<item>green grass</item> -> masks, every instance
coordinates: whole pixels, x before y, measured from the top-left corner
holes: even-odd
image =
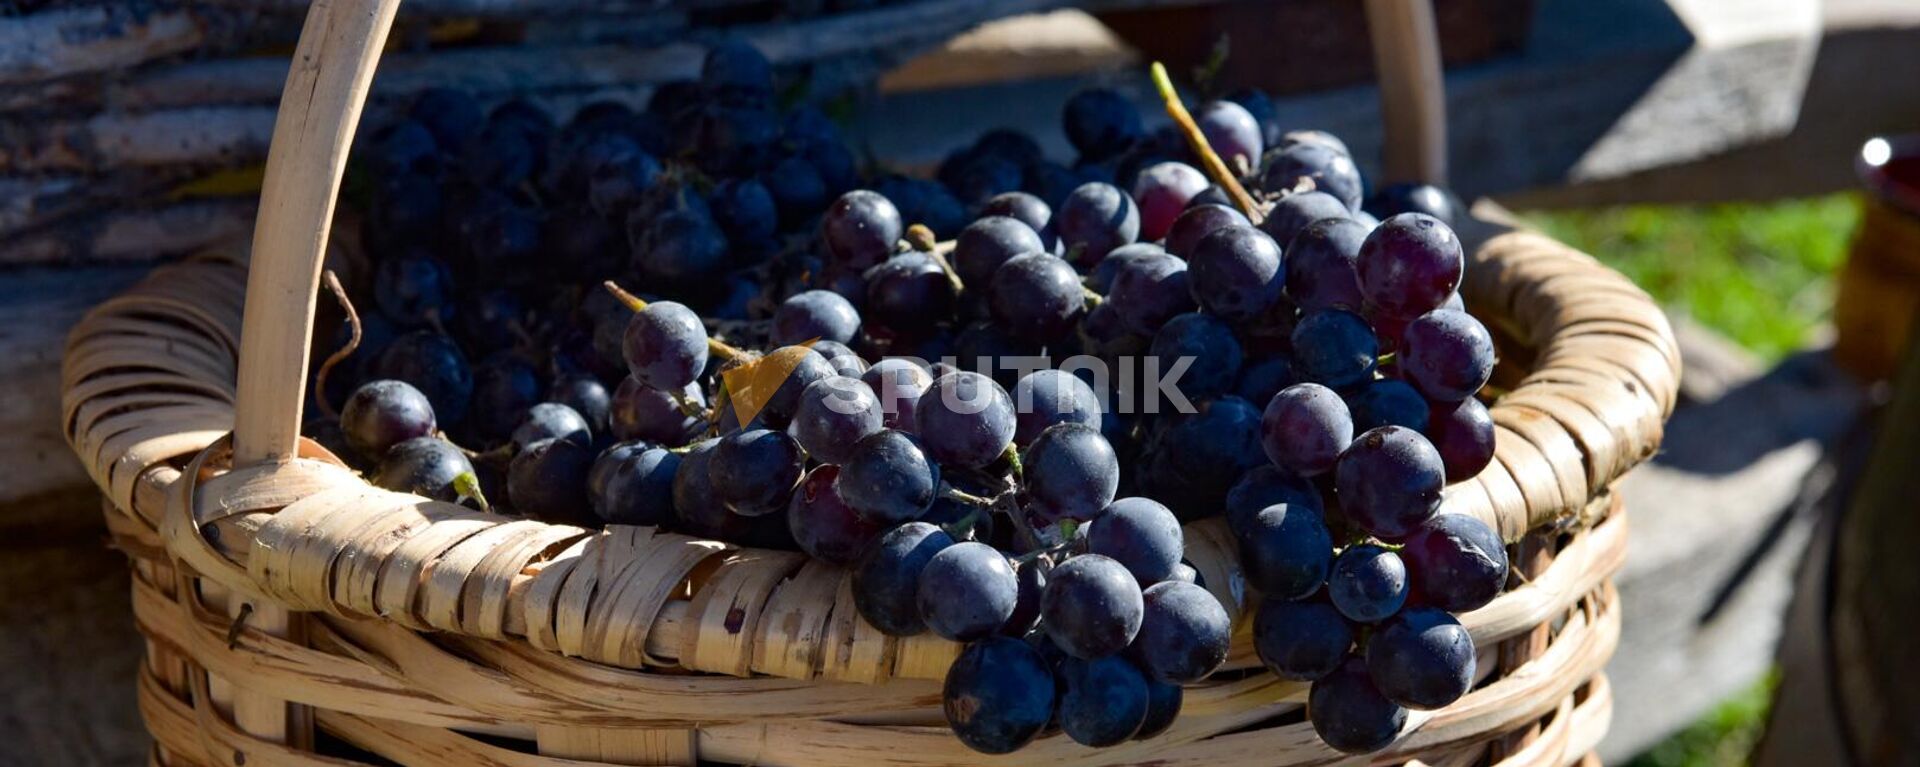
[[[1770,674],[1767,678],[1723,703],[1708,715],[1632,760],[1628,767],[1737,767],[1748,763],[1750,754],[1763,731],[1767,712],[1778,675]]]
[[[1525,218],[1556,238],[1600,258],[1632,278],[1668,308],[1716,329],[1769,361],[1803,346],[1809,330],[1827,319],[1832,304],[1831,276],[1845,256],[1848,240],[1858,218],[1858,204],[1853,194],[1836,195],[1765,203],[1692,206],[1637,205],[1603,209],[1525,213]]]

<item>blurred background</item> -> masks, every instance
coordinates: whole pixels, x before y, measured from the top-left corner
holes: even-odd
[[[1898,138],[1920,130],[1920,3],[1902,0],[1438,0],[1452,186],[1609,263],[1652,293],[1675,320],[1687,373],[1662,455],[1623,482],[1633,516],[1622,644],[1609,670],[1617,702],[1604,758],[1646,765],[1873,763],[1920,759],[1891,732],[1920,720],[1920,709],[1843,684],[1850,673],[1901,682],[1911,629],[1895,643],[1835,644],[1832,615],[1912,603],[1912,566],[1866,590],[1831,587],[1849,559],[1834,540],[1913,531],[1882,527],[1888,510],[1920,510],[1896,483],[1860,481],[1880,466],[1913,465],[1916,424],[1885,416],[1916,384],[1896,383],[1920,289],[1920,142]],[[0,708],[1,763],[126,764],[146,759],[131,684],[141,642],[132,628],[122,556],[104,547],[97,496],[55,423],[61,339],[82,311],[128,286],[154,264],[211,248],[245,246],[274,110],[306,4],[295,0],[0,0],[0,467]],[[405,6],[365,120],[377,125],[431,85],[469,89],[490,103],[528,97],[561,116],[598,99],[642,105],[657,86],[696,74],[705,41],[732,35],[756,44],[780,68],[788,99],[815,101],[849,130],[871,167],[930,176],[948,153],[995,127],[1026,131],[1058,162],[1070,159],[1058,105],[1090,83],[1118,88],[1159,116],[1144,69],[1158,59],[1203,93],[1255,86],[1270,96],[1281,125],[1337,132],[1369,173],[1378,169],[1381,117],[1363,5],[1353,0],[418,0]]]

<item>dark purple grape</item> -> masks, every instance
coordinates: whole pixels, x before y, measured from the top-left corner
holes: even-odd
[[[1084,159],[1094,161],[1105,159],[1122,153],[1146,135],[1139,112],[1129,100],[1117,92],[1107,88],[1094,88],[1081,91],[1068,100],[1064,108],[1063,125],[1069,141]]]
[[[1072,261],[1078,265],[1091,266],[1116,248],[1134,242],[1139,238],[1141,225],[1140,210],[1131,198],[1119,188],[1103,182],[1091,182],[1077,187],[1056,210],[1052,222]]]
[[[398,380],[409,384],[426,397],[437,419],[449,423],[457,423],[465,418],[473,391],[473,377],[464,354],[452,338],[429,330],[419,330],[399,336],[384,348],[369,374],[373,377]]]
[[[538,374],[532,365],[513,352],[498,352],[484,360],[474,368],[471,413],[466,425],[484,445],[494,445],[505,441],[524,418],[529,408],[542,401]]]
[[[440,147],[459,147],[477,133],[486,120],[485,113],[473,95],[463,90],[447,87],[435,87],[423,91],[415,98],[406,115],[430,132]]]
[[[1248,87],[1239,89],[1227,95],[1225,99],[1239,105],[1255,118],[1261,128],[1263,145],[1270,147],[1277,145],[1282,135],[1279,125],[1277,109],[1269,96],[1261,89]]]
[[[843,195],[830,205],[821,222],[821,235],[830,256],[841,266],[856,269],[865,269],[885,261],[892,254],[904,231],[901,212],[888,198],[869,190],[854,190]]]
[[[1233,390],[1235,395],[1252,403],[1267,403],[1281,390],[1296,383],[1291,360],[1285,356],[1276,356],[1257,360],[1245,365]]]
[[[1184,259],[1191,259],[1199,242],[1209,235],[1219,230],[1235,226],[1252,226],[1246,216],[1228,205],[1205,204],[1187,207],[1174,221],[1165,235],[1165,247],[1167,252]]]
[[[765,424],[768,428],[786,429],[802,402],[802,393],[815,382],[838,375],[834,367],[818,353],[807,347],[794,345],[781,347],[765,355],[759,362],[765,372],[754,378],[765,381],[778,380],[779,384],[763,401],[759,411],[751,419]]]
[[[1348,397],[1355,431],[1362,432],[1382,426],[1395,425],[1422,432],[1428,428],[1430,417],[1429,403],[1411,386],[1404,381],[1393,379],[1379,379],[1368,383]]]
[[[953,337],[947,355],[955,368],[985,375],[991,378],[1004,389],[1015,384],[1020,370],[1019,362],[1024,359],[1043,357],[1044,347],[1030,338],[1011,332],[992,322],[984,321],[969,324]]]
[[[932,378],[925,368],[903,359],[884,359],[876,363],[859,377],[874,392],[883,413],[883,424],[886,428],[907,431],[914,430],[917,406],[921,397],[932,384]]]
[[[1225,609],[1214,595],[1200,586],[1179,582],[1162,582],[1147,588],[1143,596],[1144,611],[1141,627],[1131,647],[1131,653],[1148,677],[1162,682],[1180,684],[1197,682],[1208,676],[1225,661],[1229,651],[1231,621]]]
[[[410,384],[397,380],[376,380],[360,386],[350,396],[341,412],[341,427],[348,444],[367,461],[378,463],[392,446],[411,439],[433,435],[437,427],[435,411],[427,396]]]
[[[1328,593],[1333,605],[1348,619],[1361,623],[1377,623],[1397,613],[1406,602],[1409,590],[1407,568],[1398,555],[1373,543],[1349,546],[1335,558],[1327,581]]]
[[[829,365],[840,375],[857,379],[865,373],[869,367],[867,362],[844,343],[827,340],[813,342],[810,347],[820,356],[828,361]]]
[[[375,302],[381,312],[400,325],[414,327],[449,321],[454,318],[452,277],[446,265],[438,259],[422,255],[413,255],[388,260],[380,264],[374,283]]]
[[[1149,166],[1140,172],[1132,186],[1132,195],[1139,208],[1140,225],[1138,238],[1145,241],[1157,241],[1167,235],[1176,218],[1180,216],[1191,199],[1209,186],[1206,176],[1198,170],[1184,163],[1168,161]]]
[[[1041,559],[1030,559],[1015,566],[1018,590],[1015,608],[1000,630],[1001,634],[1012,637],[1025,637],[1037,627],[1040,619],[1041,602],[1047,582],[1048,563]]]
[[[1313,509],[1287,504],[1276,504],[1263,509],[1234,531],[1239,544],[1241,563],[1248,583],[1267,597],[1292,600],[1304,599],[1318,591],[1328,574],[1332,557],[1331,536],[1320,513]]]
[[[1059,648],[1075,658],[1088,659],[1113,655],[1126,647],[1138,632],[1144,610],[1140,586],[1125,566],[1110,558],[1096,554],[1086,554],[1071,558],[1054,568],[1049,576],[1042,600],[1042,628]]]
[[[1318,219],[1300,230],[1286,250],[1286,286],[1288,295],[1305,312],[1336,308],[1358,311],[1364,306],[1364,297],[1360,291],[1357,273],[1357,261],[1360,248],[1369,230],[1358,221],[1344,217]]]
[[[1489,603],[1504,589],[1508,573],[1508,561],[1503,541],[1493,529],[1479,519],[1461,514],[1446,513],[1434,516],[1409,535],[1400,555],[1404,560],[1423,604],[1457,614],[1473,611]]]
[[[1110,360],[1126,357],[1137,357],[1145,352],[1150,344],[1150,338],[1131,333],[1122,324],[1113,305],[1104,303],[1091,309],[1083,320],[1074,339],[1079,353]],[[1130,385],[1112,380],[1111,385],[1118,390],[1125,390]]]
[[[1358,255],[1357,268],[1361,290],[1369,305],[1388,315],[1404,318],[1413,318],[1439,307],[1458,287],[1463,276],[1464,260],[1461,243],[1453,231],[1438,219],[1418,213],[1396,215],[1384,221],[1367,236]]]
[[[411,175],[428,178],[436,177],[442,168],[442,147],[426,124],[413,119],[406,119],[395,123],[373,135],[369,154],[369,164],[376,173],[385,176]]]
[[[1432,516],[1438,506],[1445,481],[1444,470],[1439,454],[1423,436],[1404,427],[1384,426],[1360,434],[1342,456],[1335,470],[1335,484],[1341,507],[1347,519],[1369,534],[1385,539],[1400,539]]]
[[[1268,192],[1279,193],[1297,189],[1302,181],[1312,181],[1312,189],[1335,196],[1349,210],[1359,210],[1364,186],[1359,172],[1348,154],[1324,143],[1306,142],[1282,147],[1267,158],[1260,185]]]
[[[589,447],[566,439],[548,439],[531,444],[514,456],[509,467],[507,487],[511,506],[520,514],[548,522],[579,525],[592,525],[598,521],[592,511],[587,492],[587,480],[597,454]]]
[[[1347,145],[1334,134],[1321,130],[1294,130],[1283,133],[1279,141],[1273,143],[1272,149],[1285,149],[1301,144],[1318,144],[1337,152],[1351,157],[1352,153]]]
[[[1061,370],[1043,369],[1029,374],[1018,381],[1010,393],[1016,414],[1016,427],[1013,439],[1015,445],[1025,446],[1031,444],[1047,428],[1060,423],[1075,423],[1095,428],[1100,426],[1103,407],[1092,387],[1070,373]]]
[[[817,339],[829,340],[844,344],[853,339],[859,331],[860,317],[858,312],[846,299],[835,293],[823,290],[809,290],[794,295],[784,300],[774,314],[770,339],[774,344],[785,345],[798,344]]]
[[[720,439],[709,461],[709,481],[717,496],[733,513],[749,517],[756,517],[784,510],[804,471],[806,455],[797,442],[785,433],[763,429],[738,431]]]
[[[589,161],[584,168],[584,188],[586,200],[591,210],[603,217],[622,219],[642,204],[646,196],[660,181],[663,169],[659,161],[625,137],[610,135],[601,140],[613,146],[596,147],[604,154]]]
[[[845,501],[839,493],[836,483],[840,470],[839,466],[825,465],[814,468],[795,490],[787,508],[789,530],[800,549],[815,558],[841,565],[851,565],[886,529],[886,525],[861,518]]]
[[[1401,336],[1396,364],[1404,377],[1423,395],[1437,402],[1456,402],[1473,397],[1490,377],[1495,363],[1492,338],[1480,321],[1463,312],[1438,308],[1417,318],[1407,325]]]
[[[1296,370],[1302,378],[1336,389],[1345,389],[1357,386],[1372,379],[1379,351],[1378,341],[1371,326],[1359,315],[1343,309],[1330,309],[1309,313],[1302,317],[1291,335]]]
[[[437,437],[423,436],[400,442],[386,451],[371,479],[374,485],[391,491],[411,493],[446,502],[458,501],[459,493],[455,483],[461,475],[475,473],[471,462],[457,446]]]
[[[883,534],[860,559],[852,571],[852,590],[857,611],[874,627],[891,636],[911,636],[927,630],[918,607],[919,580],[929,562],[941,551],[956,544],[952,538],[938,527],[924,522],[907,522]],[[845,487],[845,473],[835,487]]]
[[[804,156],[796,155],[781,159],[759,177],[759,183],[766,188],[776,206],[779,226],[783,229],[792,229],[823,211],[829,203],[832,192],[820,169]]]
[[[1002,330],[1017,337],[1028,338],[1043,344],[1055,342],[1069,335],[1085,311],[1086,297],[1078,275],[1066,261],[1048,254],[1035,252],[1012,258],[995,271],[988,292],[990,309],[994,320]]]
[[[697,313],[680,303],[669,301],[656,301],[631,316],[624,331],[622,350],[631,377],[644,385],[663,390],[677,390],[694,382],[706,368],[709,358],[708,336],[704,324]]]
[[[976,542],[962,542],[946,548],[933,556],[921,572],[918,581],[917,600],[922,619],[935,634],[948,639],[965,642],[990,637],[1004,626],[1014,611],[1019,589],[1014,570],[1004,554],[987,544]]]
[[[527,410],[512,434],[511,440],[516,450],[524,450],[535,442],[551,439],[559,439],[574,442],[583,446],[592,446],[593,437],[590,427],[584,418],[570,407],[559,403],[547,402],[535,405]]]
[[[1230,208],[1235,208],[1235,203],[1222,186],[1215,183],[1190,200],[1188,205],[1189,209],[1205,205],[1217,205]]]
[[[1022,189],[1038,198],[1048,205],[1050,210],[1058,207],[1077,186],[1089,179],[1076,170],[1051,161],[1040,161],[1024,168]],[[1045,236],[1051,246],[1058,240],[1049,234]]]
[[[1185,522],[1219,514],[1231,489],[1242,474],[1263,463],[1259,442],[1260,412],[1247,402],[1232,396],[1198,402],[1195,412],[1162,415],[1157,431],[1142,450],[1143,464],[1136,480],[1143,492],[1163,502]]]
[[[1349,658],[1333,671],[1315,681],[1309,691],[1307,715],[1315,731],[1328,746],[1347,754],[1361,754],[1382,750],[1392,743],[1406,723],[1408,711],[1385,697],[1376,685],[1377,678],[1369,672],[1367,664],[1357,658]]]
[[[1466,206],[1449,191],[1433,185],[1403,182],[1387,186],[1374,193],[1366,202],[1364,207],[1367,212],[1382,220],[1404,213],[1422,213],[1436,218],[1450,226],[1457,226],[1468,214]]]
[[[1033,231],[1038,233],[1046,251],[1053,252],[1053,246],[1057,238],[1053,235],[1050,223],[1052,216],[1051,206],[1039,196],[1022,191],[1014,191],[996,195],[988,200],[981,207],[979,215],[982,219],[997,216],[1012,218],[1026,225]]]
[[[731,514],[717,495],[711,481],[709,470],[712,456],[719,443],[719,439],[709,438],[689,444],[683,453],[672,483],[672,499],[679,530],[691,535],[720,539],[739,518]]]
[[[665,525],[673,521],[673,480],[682,458],[665,447],[634,441],[618,443],[602,452],[591,466],[587,481],[589,502],[596,516],[607,524],[653,526]]]
[[[950,257],[955,270],[963,282],[972,289],[985,290],[1002,264],[1015,257],[1031,253],[1049,253],[1037,231],[1027,224],[1007,216],[985,216],[973,222],[960,232]]]
[[[1143,740],[1154,738],[1170,729],[1177,719],[1183,703],[1183,688],[1179,685],[1164,683],[1148,678],[1148,713],[1134,739]]]
[[[1229,492],[1225,502],[1226,515],[1230,530],[1237,532],[1252,528],[1255,516],[1266,507],[1283,503],[1295,509],[1302,509],[1324,515],[1324,502],[1319,489],[1310,481],[1274,466],[1269,465],[1257,467],[1245,473]]]
[[[363,237],[369,251],[381,254],[403,252],[410,248],[431,247],[446,215],[446,199],[437,178],[410,173],[377,178],[373,183],[363,225]]]
[[[1434,607],[1412,607],[1403,611],[1384,624],[1369,639],[1366,652],[1366,667],[1383,696],[1401,706],[1419,710],[1438,709],[1454,702],[1472,688],[1477,652],[1469,632],[1449,613]]]
[[[1196,306],[1191,294],[1188,265],[1181,259],[1165,253],[1133,260],[1123,265],[1113,277],[1105,306],[1111,306],[1115,317],[1128,332],[1143,336],[1152,336],[1174,317],[1193,310]]]
[[[715,186],[709,197],[709,206],[715,221],[731,240],[754,241],[773,237],[777,233],[779,220],[774,198],[764,185],[754,179],[728,179]],[[741,263],[736,252],[735,267],[744,267],[753,265]]]
[[[773,97],[772,67],[767,58],[749,43],[734,38],[726,38],[716,42],[709,47],[702,62],[699,81],[700,86],[711,98],[730,103],[764,103]]]
[[[1311,224],[1329,218],[1346,219],[1351,217],[1351,213],[1339,199],[1324,192],[1310,191],[1289,194],[1276,201],[1268,212],[1260,227],[1278,242],[1289,243]]]
[[[710,102],[699,110],[690,137],[692,158],[701,170],[712,176],[748,176],[766,168],[774,157],[780,132],[779,118],[770,109],[759,105],[735,106]]]
[[[1052,721],[1057,693],[1053,672],[1039,651],[1020,639],[997,637],[969,643],[949,668],[943,685],[942,702],[946,720],[958,739],[973,750],[989,754],[1013,753],[1031,742]]]
[[[803,390],[797,411],[787,430],[815,461],[836,464],[844,463],[852,455],[854,447],[859,441],[883,428],[883,416],[879,401],[868,387],[858,380],[840,375],[816,381]]]
[[[1330,604],[1322,600],[1295,601],[1268,597],[1260,601],[1253,629],[1255,650],[1264,665],[1276,676],[1290,681],[1314,681],[1326,676],[1339,667],[1355,640],[1354,631],[1343,616]]]
[[[1143,589],[1168,579],[1179,565],[1184,549],[1183,535],[1179,520],[1167,507],[1150,498],[1131,497],[1114,500],[1087,528],[1087,545],[1090,552],[1111,558],[1128,568]]]
[[[1290,386],[1274,396],[1263,411],[1261,423],[1261,444],[1267,456],[1276,466],[1302,477],[1314,476],[1332,470],[1353,438],[1354,424],[1346,405],[1335,392],[1318,384],[1304,383]]]
[[[630,239],[633,249],[633,267],[642,274],[666,284],[692,291],[711,292],[713,282],[728,266],[728,243],[724,235],[711,220],[691,211],[671,211],[654,218],[636,233],[632,226],[641,211],[628,218]]]
[[[938,322],[951,317],[958,298],[954,286],[946,272],[926,254],[908,253],[890,259],[866,273],[867,287],[863,309],[868,320],[897,332],[921,333],[929,330]]]
[[[915,406],[915,432],[922,439],[928,456],[942,464],[965,468],[981,468],[999,459],[1011,442],[1016,427],[1012,404],[1005,391],[989,377],[977,373],[961,371],[936,378]]]
[[[1185,366],[1185,373],[1172,383],[1182,397],[1192,400],[1214,397],[1226,393],[1236,381],[1243,359],[1242,349],[1232,330],[1224,321],[1211,315],[1192,312],[1173,317],[1155,333],[1149,353],[1157,359],[1161,376],[1171,377],[1174,370]]]
[[[1190,290],[1196,302],[1206,311],[1230,323],[1246,323],[1267,313],[1281,298],[1285,278],[1280,247],[1270,236],[1250,226],[1229,226],[1217,230],[1198,241],[1189,257]]]
[[[1193,117],[1215,153],[1238,175],[1240,168],[1253,169],[1259,165],[1264,151],[1264,133],[1260,121],[1244,106],[1231,100],[1218,100],[1205,103]]]
[[[889,430],[871,435],[859,442],[844,464],[835,486],[844,501],[864,519],[887,523],[895,523],[917,519],[925,514],[940,491],[940,467],[930,460],[920,444],[905,433]]]
[[[1057,670],[1059,693],[1057,721],[1069,738],[1082,745],[1094,747],[1113,746],[1132,738],[1144,724],[1149,709],[1147,678],[1128,660],[1118,656],[1084,659],[1073,657],[1062,659]]]
[[[592,434],[597,438],[609,434],[611,418],[611,396],[604,385],[591,374],[579,373],[564,376],[556,380],[548,392],[547,399],[570,407],[585,419]]]
[[[673,447],[683,446],[705,425],[700,418],[686,413],[671,395],[643,384],[630,377],[622,382],[613,395],[610,411],[610,428],[614,437],[621,440],[641,440]],[[680,391],[682,399],[696,407],[705,408],[706,400],[697,386],[690,385]]]
[[[1063,423],[1047,428],[1027,450],[1023,459],[1025,488],[1031,511],[1050,521],[1065,519],[1091,520],[1108,508],[1118,487],[1120,471],[1117,455],[1097,428],[1074,423]]]
[[[1151,243],[1135,243],[1116,248],[1088,270],[1085,282],[1088,288],[1103,295],[1110,291],[1114,277],[1134,261],[1162,256],[1167,253],[1159,245]]]
[[[1445,469],[1446,481],[1450,483],[1464,481],[1478,475],[1493,459],[1495,437],[1494,424],[1486,407],[1476,399],[1468,398],[1455,405],[1437,407],[1431,412],[1426,434],[1441,456]]]
[[[1005,157],[976,155],[958,171],[955,184],[950,187],[959,200],[970,207],[978,207],[996,195],[1018,190],[1024,179],[1022,167],[1019,163]]]
[[[491,118],[461,149],[456,166],[473,185],[492,189],[511,190],[541,174],[544,158],[544,142],[518,125]]]

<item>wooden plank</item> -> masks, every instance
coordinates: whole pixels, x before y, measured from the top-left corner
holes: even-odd
[[[1689,27],[1663,0],[1646,0],[1600,5],[1569,0],[1539,0],[1529,45],[1517,55],[1448,71],[1445,82],[1453,186],[1464,196],[1534,187],[1579,178],[1613,177],[1664,163],[1683,161],[1778,136],[1792,128],[1798,101],[1820,37],[1814,0],[1792,0],[1796,13],[1764,35],[1704,32]],[[926,93],[899,94],[879,102],[858,122],[877,155],[908,167],[931,168],[952,148],[955,136],[975,135],[997,126],[1030,132],[1052,158],[1069,162],[1072,156],[1053,110],[1004,110],[1006,103],[1057,103],[1089,83],[1113,84],[1135,99],[1151,122],[1159,120],[1151,90],[1141,77],[1101,74]],[[1277,99],[1276,106],[1283,125],[1334,131],[1350,145],[1363,169],[1378,177],[1382,134],[1378,90],[1363,86]],[[1731,25],[1725,12],[1701,22]]]

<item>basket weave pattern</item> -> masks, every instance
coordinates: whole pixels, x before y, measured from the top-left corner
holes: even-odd
[[[223,712],[221,687],[260,691],[307,707],[320,732],[398,763],[553,765],[718,762],[778,765],[1047,763],[1314,764],[1339,760],[1299,717],[1307,686],[1265,674],[1252,650],[1247,595],[1231,539],[1218,518],[1187,526],[1188,557],[1237,621],[1233,651],[1223,672],[1189,690],[1179,724],[1157,739],[1096,751],[1054,736],[1001,761],[968,751],[939,726],[939,682],[959,646],[934,637],[888,638],[858,618],[844,570],[791,552],[762,551],[645,528],[582,529],[494,515],[372,487],[312,442],[291,460],[232,467],[229,459],[245,268],[212,258],[167,267],[93,312],[73,330],[65,363],[63,415],[71,443],[109,497],[107,518],[118,544],[133,557],[136,619],[150,646],[139,697],[162,764],[345,764],[298,742],[282,744],[248,735]],[[1483,685],[1445,710],[1418,713],[1386,756],[1440,763],[1566,764],[1584,758],[1604,731],[1611,706],[1601,669],[1617,641],[1620,615],[1609,579],[1624,558],[1625,518],[1608,485],[1655,450],[1677,389],[1678,353],[1664,316],[1636,286],[1587,257],[1537,234],[1510,232],[1488,238],[1471,253],[1462,295],[1502,340],[1496,459],[1478,478],[1449,487],[1442,510],[1478,516],[1518,545],[1521,584],[1463,619],[1482,651]],[[237,601],[281,605],[299,614],[288,637],[253,630],[230,616]],[[534,741],[524,751],[479,734]]]

